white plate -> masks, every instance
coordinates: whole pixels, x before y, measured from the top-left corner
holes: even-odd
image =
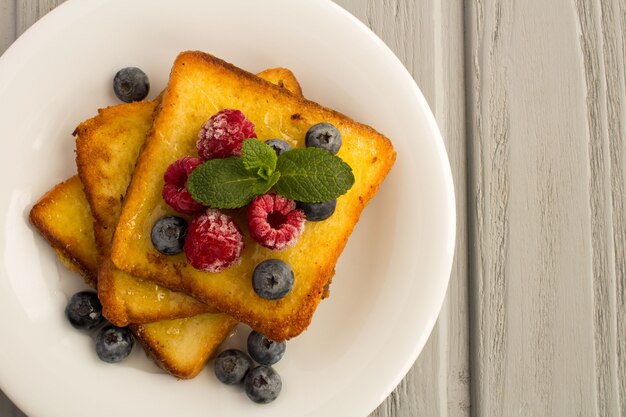
[[[0,243],[0,330],[3,335],[0,347],[0,387],[30,417],[138,415],[163,416],[366,416],[388,396],[412,365],[426,341],[435,322],[446,291],[453,255],[455,227],[454,195],[449,164],[435,120],[414,81],[393,53],[361,23],[330,1],[237,0],[211,1],[121,0],[69,0],[33,26],[0,58],[0,137],[2,141],[0,199],[0,218],[4,227]],[[330,299],[322,302],[308,331],[289,343],[286,356],[276,367],[283,379],[284,390],[274,403],[261,407],[250,402],[239,388],[221,386],[208,369],[192,381],[179,381],[158,371],[139,349],[123,364],[108,365],[97,360],[90,338],[70,328],[62,314],[68,296],[81,287],[78,277],[61,266],[48,246],[26,220],[33,203],[53,185],[75,173],[72,130],[99,107],[118,103],[111,91],[111,78],[117,69],[131,65],[142,67],[152,79],[151,97],[164,88],[172,61],[179,51],[191,49],[206,50],[253,72],[280,65],[292,69],[302,84],[305,96],[371,125],[392,139],[398,154],[397,163],[375,199],[366,210],[338,264]]]

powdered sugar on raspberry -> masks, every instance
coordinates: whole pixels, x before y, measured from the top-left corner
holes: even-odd
[[[248,205],[248,224],[251,237],[257,242],[265,247],[276,250],[283,250],[293,245],[297,240],[303,231],[305,218],[304,212],[296,207],[296,202],[276,194],[267,194],[256,198]]]
[[[202,127],[198,135],[197,148],[200,157],[207,160],[232,156],[240,156],[244,139],[257,137],[254,128],[254,124],[247,119],[241,111],[232,109],[224,109],[212,116]]]
[[[190,222],[184,246],[184,250],[188,261],[195,268],[207,272],[219,272],[233,265],[240,259],[244,244],[242,233],[232,218],[216,209],[208,209],[203,213],[199,214]]]
[[[162,196],[166,203],[180,213],[191,214],[197,213],[205,208],[202,204],[194,200],[191,196],[186,187],[188,178],[192,171],[202,163],[202,160],[190,156],[186,156],[172,163],[167,169],[164,175],[164,186],[162,192]]]

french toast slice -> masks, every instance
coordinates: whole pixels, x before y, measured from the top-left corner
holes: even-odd
[[[209,306],[179,292],[170,291],[156,284],[138,279],[116,268],[110,260],[110,249],[114,231],[121,211],[121,201],[130,182],[138,156],[153,121],[153,113],[158,104],[158,100],[122,104],[99,110],[97,116],[82,123],[76,129],[76,158],[79,175],[84,186],[94,219],[95,238],[101,255],[98,277],[98,291],[107,319],[120,327],[132,323],[149,323],[160,320],[187,317],[200,313],[215,311]],[[259,76],[298,95],[302,94],[298,81],[290,70],[283,68],[272,68],[261,72]]]
[[[237,322],[233,319],[224,314],[205,313],[189,317],[143,324],[129,324],[130,328],[147,353],[155,362],[158,366],[181,379],[188,379],[197,375],[203,368],[224,340],[233,330]]]
[[[81,183],[77,175],[57,185],[40,199],[31,210],[29,217],[31,222],[51,245],[63,263],[71,270],[80,272],[88,285],[95,288],[98,268],[97,260],[98,252],[93,232],[93,218]],[[226,314],[200,314],[189,318],[176,320],[165,320],[144,325],[135,325],[129,326],[136,338],[156,364],[169,373],[181,379],[191,378],[199,373],[217,348],[233,329],[237,322]]]
[[[111,257],[117,267],[139,277],[151,280],[171,289],[184,291],[249,325],[269,338],[280,341],[296,336],[306,329],[333,273],[337,261],[364,207],[373,196],[395,161],[395,153],[390,141],[370,127],[356,122],[341,114],[299,97],[215,57],[201,52],[181,52],[173,65],[168,83],[145,146],[141,153],[124,202],[120,220],[115,231]],[[165,257],[154,249],[149,238],[151,228],[157,219],[173,212],[162,199],[163,173],[172,162],[184,156],[196,154],[196,137],[203,123],[218,111],[225,108],[239,109],[254,123],[259,141],[277,137],[287,140],[294,147],[303,147],[306,130],[318,122],[330,122],[342,133],[343,143],[338,155],[353,168],[355,183],[348,193],[338,198],[335,214],[323,222],[307,222],[304,231],[294,246],[282,251],[272,251],[257,244],[249,237],[243,210],[230,212],[243,231],[245,244],[240,263],[217,273],[200,272],[188,264],[184,254]],[[259,261],[276,257],[289,264],[295,275],[295,283],[290,293],[282,299],[273,301],[261,298],[254,291],[251,284],[252,271]]]
[[[109,321],[118,326],[125,326],[131,323],[148,323],[161,320],[185,317],[212,311],[211,307],[179,292],[170,291],[150,282],[139,280],[118,270],[110,262],[110,250],[113,234],[121,209],[121,201],[126,191],[137,158],[152,123],[152,115],[159,100],[121,104],[98,110],[98,115],[80,124],[75,130],[76,142],[76,158],[79,177],[84,186],[86,197],[94,219],[93,230],[99,254],[98,293],[103,306],[103,312]]]
[[[98,264],[98,257],[94,239],[93,221],[79,176],[73,176],[50,190],[34,205],[29,214],[30,221],[53,248],[61,261],[70,269],[80,273],[86,284],[94,288],[96,287]]]

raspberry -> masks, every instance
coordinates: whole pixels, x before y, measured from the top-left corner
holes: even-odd
[[[194,214],[204,209],[203,205],[193,199],[186,188],[186,184],[189,176],[194,169],[202,163],[200,159],[189,156],[187,156],[172,163],[167,169],[164,175],[164,187],[162,191],[162,196],[166,203],[178,212],[188,214]]]
[[[296,208],[296,202],[275,194],[267,194],[255,198],[248,207],[248,224],[251,237],[261,245],[270,249],[281,250],[293,245],[299,237],[304,227],[305,213],[301,210]]]
[[[243,235],[232,218],[215,209],[207,209],[205,213],[200,213],[190,222],[184,246],[184,250],[188,261],[195,268],[207,272],[219,272],[232,265],[239,260],[244,246]]]
[[[206,160],[229,157],[230,156],[240,156],[244,139],[257,137],[254,128],[254,124],[248,120],[240,110],[224,109],[212,116],[202,127],[198,135],[197,147],[200,157]]]

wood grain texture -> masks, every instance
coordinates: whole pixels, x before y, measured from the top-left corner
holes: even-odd
[[[467,112],[470,168],[469,177],[470,275],[472,394],[473,416],[624,416],[624,284],[624,102],[624,2],[591,0],[525,1],[471,0],[466,11]]]
[[[5,417],[28,417],[20,411],[17,407],[13,405],[11,401],[0,391],[0,416]]]
[[[625,257],[624,190],[624,123],[626,94],[624,86],[624,22],[616,18],[624,15],[624,2],[606,1],[599,3],[588,3],[576,0],[576,9],[580,33],[580,45],[585,74],[585,84],[587,92],[587,128],[589,163],[589,203],[591,215],[594,339],[596,376],[595,381],[596,407],[599,415],[626,415],[626,391],[624,374],[626,333],[624,320],[625,316],[624,292],[625,282],[624,262]]]
[[[435,0],[424,0],[417,2],[410,0],[350,0],[335,0],[361,20],[390,47],[407,68],[420,87],[433,111],[443,135],[453,172],[457,202],[457,234],[456,255],[447,296],[437,324],[428,342],[409,374],[372,416],[469,416],[468,287],[466,217],[466,167],[463,52],[463,5],[461,1],[442,2]]]
[[[4,0],[0,2],[0,54],[2,53],[12,44],[16,37],[15,24],[15,5],[14,1]]]
[[[66,0],[15,0],[15,29],[16,37],[19,36],[34,23],[50,11],[65,1]]]

